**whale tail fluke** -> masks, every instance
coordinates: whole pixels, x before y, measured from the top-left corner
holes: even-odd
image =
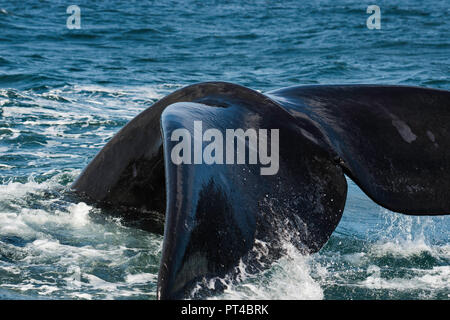
[[[230,83],[215,82],[193,85],[179,90],[156,103],[134,119],[117,134],[93,160],[72,187],[99,202],[136,208],[140,210],[165,212],[164,241],[158,284],[158,298],[165,299],[185,297],[198,279],[225,275],[243,260],[251,264],[276,259],[282,252],[283,241],[289,241],[304,253],[316,252],[325,244],[338,224],[344,209],[347,190],[345,174],[353,180],[377,203],[391,210],[407,214],[450,214],[450,92],[416,87],[355,85],[341,86],[307,86],[286,88],[264,94]],[[265,243],[264,256],[251,253],[255,243]]]

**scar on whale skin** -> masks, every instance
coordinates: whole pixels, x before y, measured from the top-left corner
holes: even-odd
[[[145,225],[152,231],[165,232],[158,281],[157,295],[159,299],[176,299],[190,297],[191,289],[210,279],[232,275],[241,261],[254,272],[283,255],[283,244],[287,241],[303,253],[314,253],[321,249],[337,226],[343,213],[347,194],[346,174],[376,203],[392,211],[413,215],[441,215],[450,214],[450,91],[404,86],[350,85],[295,86],[262,93],[239,85],[222,82],[207,82],[192,85],[171,93],[135,117],[112,138],[88,165],[72,186],[76,192],[102,207],[114,208],[135,220],[153,218]],[[194,120],[202,121],[203,129],[216,129],[224,133],[226,129],[276,129],[279,133],[279,168],[275,175],[260,175],[260,164],[249,163],[217,164],[173,164],[170,153],[176,143],[170,139],[172,132],[181,128],[194,135]],[[264,242],[264,255],[254,250]]]
[[[397,130],[398,130],[398,132],[406,142],[410,143],[416,140],[417,136],[412,132],[410,127],[403,121],[396,119],[398,120],[392,120],[392,123]]]
[[[431,140],[436,148],[440,147],[439,146],[438,143],[437,143],[434,135],[431,131],[427,130],[427,133],[426,131],[428,138],[429,136],[430,142]]]

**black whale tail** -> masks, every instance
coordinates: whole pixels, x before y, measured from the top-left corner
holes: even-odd
[[[158,284],[159,299],[183,298],[198,279],[225,275],[243,259],[251,263],[258,259],[250,253],[256,243],[266,243],[266,260],[279,257],[281,242],[288,240],[304,253],[316,252],[325,244],[341,218],[346,199],[347,187],[344,174],[348,175],[377,203],[391,210],[407,214],[433,215],[450,214],[450,92],[416,87],[355,85],[343,86],[315,86],[293,87],[262,94],[247,88],[229,83],[215,82],[192,85],[177,91],[159,101],[132,120],[98,154],[73,185],[74,189],[101,203],[131,207],[142,212],[165,212],[164,240]],[[279,130],[277,174],[262,175],[261,170],[265,165],[246,162],[237,164],[173,163],[172,151],[179,140],[171,139],[176,129],[185,129],[191,136],[195,137],[194,121],[201,121],[203,132],[212,128],[224,133],[228,129],[254,129]],[[248,161],[251,150],[248,139],[243,150]],[[271,150],[274,140],[266,139],[267,149]],[[209,144],[202,140],[201,148]]]

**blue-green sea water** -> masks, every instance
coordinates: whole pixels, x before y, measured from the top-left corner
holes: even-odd
[[[100,1],[76,0],[66,1],[0,0],[0,299],[154,299],[163,237],[127,225],[120,220],[69,196],[68,188],[84,167],[116,132],[137,114],[171,91],[196,82],[214,80],[229,81],[263,91],[292,85],[354,83],[417,85],[450,90],[450,3],[446,0],[423,1],[415,0],[379,1],[208,0]],[[326,246],[318,254],[303,256],[288,247],[288,254],[263,273],[255,275],[243,274],[241,283],[229,285],[223,294],[211,298],[230,299],[450,299],[450,217],[412,217],[390,212],[376,205],[349,180],[349,194],[343,218]],[[381,29],[368,30],[366,9],[373,3],[381,8]],[[68,5],[78,5],[80,9],[81,29],[67,29]]]

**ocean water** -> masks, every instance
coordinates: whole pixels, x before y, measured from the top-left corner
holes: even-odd
[[[151,1],[10,1],[0,0],[0,299],[154,299],[163,237],[128,225],[121,220],[70,195],[69,187],[80,172],[113,135],[133,117],[173,90],[196,82],[214,80],[229,81],[264,91],[292,85],[353,83],[400,84],[450,89],[450,6],[447,0],[350,1],[207,0]],[[255,275],[242,274],[240,282],[228,286],[222,295],[210,297],[216,299],[450,299],[450,217],[412,217],[391,212],[376,205],[349,180],[349,194],[343,218],[327,244],[319,253],[304,257],[292,248],[287,248],[288,254],[262,273]],[[381,30],[369,30],[366,25],[367,5],[376,4],[381,8]],[[81,12],[81,29],[68,29],[66,8],[72,4],[79,5]]]

